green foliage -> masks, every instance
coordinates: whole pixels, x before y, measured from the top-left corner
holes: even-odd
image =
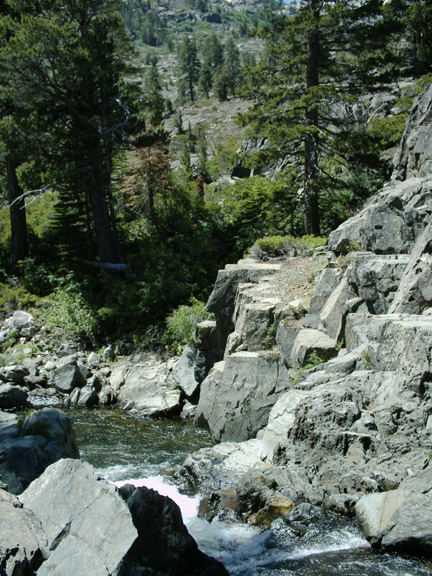
[[[303,369],[306,370],[313,368],[327,361],[330,358],[324,353],[319,353],[318,351],[314,350],[307,356],[306,363],[303,365]]]
[[[43,310],[39,312],[42,320],[47,328],[53,331],[59,329],[70,335],[88,342],[94,343],[99,329],[97,317],[85,299],[81,286],[75,281],[72,275],[68,275],[62,282],[46,300]]]
[[[408,114],[400,114],[381,118],[373,118],[369,123],[369,134],[377,140],[378,140],[380,148],[384,150],[393,145],[398,144],[403,134],[408,116]]]
[[[212,314],[206,311],[204,303],[194,298],[190,298],[190,305],[180,305],[167,319],[167,328],[163,338],[164,343],[175,353],[181,353],[182,346],[193,343],[197,324],[201,322],[213,318]]]
[[[24,288],[29,292],[38,296],[45,296],[51,292],[53,287],[53,279],[49,270],[45,264],[38,264],[34,258],[27,258],[19,263],[18,267],[19,269],[21,281]]]
[[[310,251],[326,245],[327,239],[324,237],[318,237],[311,235],[306,235],[298,238],[291,236],[271,236],[259,239],[256,241],[253,252],[259,259],[265,259],[285,256],[293,252]]]
[[[264,350],[268,350],[272,349],[275,345],[275,341],[277,330],[276,324],[272,324],[272,325],[268,327],[267,332],[262,342],[262,345]]]

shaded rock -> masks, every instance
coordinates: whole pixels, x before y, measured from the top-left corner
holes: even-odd
[[[0,573],[4,575],[17,576],[28,576],[38,570],[47,553],[47,539],[38,517],[31,511],[22,507],[21,501],[15,496],[0,489]]]
[[[77,405],[89,408],[96,406],[99,402],[98,392],[90,385],[87,385],[80,390],[79,397],[77,401]]]
[[[284,517],[287,514],[292,511],[295,505],[291,499],[287,497],[279,495],[273,495],[266,499],[263,505],[258,512],[246,515],[244,519],[247,522],[253,525],[263,526],[269,528],[274,520]]]
[[[389,310],[389,313],[402,313],[421,314],[431,306],[432,302],[432,224],[429,224],[419,238],[413,250],[410,255],[409,260]]]
[[[52,381],[53,386],[59,391],[65,393],[70,393],[74,388],[85,386],[86,381],[80,370],[74,355],[69,355],[61,358],[53,372]]]
[[[33,390],[36,388],[46,388],[48,385],[48,381],[47,376],[43,375],[29,375],[24,378],[24,382],[25,386],[31,390]]]
[[[117,395],[114,391],[110,386],[104,386],[99,394],[99,403],[103,405],[108,406],[115,404],[117,401]]]
[[[0,379],[4,382],[11,382],[19,386],[23,386],[25,382],[24,378],[30,374],[29,370],[23,366],[19,365],[15,365],[11,366],[6,366],[0,370]]]
[[[4,432],[0,434],[0,474],[2,481],[6,483],[10,492],[17,494],[21,492],[51,464],[64,457],[78,458],[79,454],[74,433],[69,418],[60,410],[52,408],[44,408],[33,412],[24,420],[18,437],[18,429],[15,422],[5,419],[0,425]]]
[[[408,255],[384,256],[360,253],[353,258],[352,262],[347,271],[347,278],[350,285],[356,293],[366,304],[369,312],[373,314],[380,314],[387,313],[395,295],[399,289],[399,285],[409,262],[410,258]]]
[[[313,352],[315,352],[323,362],[335,356],[337,352],[335,348],[336,344],[335,340],[323,332],[316,330],[305,328],[299,330],[292,341],[292,345],[291,350],[288,345],[284,352],[289,354],[286,358],[284,355],[284,359],[288,366],[295,368],[301,367],[307,363]]]
[[[25,506],[39,517],[46,536],[49,556],[39,569],[38,576],[54,575],[63,576],[82,574],[90,574],[94,576],[107,576],[118,570],[124,557],[136,539],[137,533],[127,507],[114,486],[102,480],[98,480],[89,464],[78,460],[65,459],[58,462],[49,467],[41,477],[33,482],[19,498]]]
[[[326,301],[339,284],[341,279],[341,271],[333,265],[328,265],[320,274],[315,287],[315,293],[311,300],[310,307],[308,313],[304,319],[303,326],[309,328],[318,329],[320,322],[320,313]]]
[[[128,553],[119,572],[119,576],[128,576],[132,573],[139,573],[140,567],[144,566],[153,573],[176,576],[228,576],[227,572],[221,563],[209,557],[200,551],[195,541],[189,534],[183,523],[179,507],[172,500],[144,487],[137,488],[127,485],[119,490],[130,510],[134,524],[138,532],[138,536]]]
[[[26,391],[22,388],[18,386],[11,384],[6,383],[0,385],[0,410],[18,408],[22,407],[26,405],[28,396]]]
[[[196,330],[196,340],[200,355],[204,358],[204,378],[208,374],[213,365],[223,359],[225,346],[226,342],[223,335],[219,329],[218,329],[216,321],[211,320],[207,320],[198,324]]]

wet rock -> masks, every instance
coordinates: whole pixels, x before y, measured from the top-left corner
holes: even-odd
[[[194,490],[198,490],[202,493],[210,493],[219,489],[227,489],[235,487],[242,478],[248,471],[253,470],[255,475],[266,466],[260,458],[260,442],[255,439],[240,443],[226,442],[208,448],[204,448],[187,457],[183,465],[178,472],[180,478],[184,481]]]
[[[229,576],[221,563],[209,557],[200,551],[195,541],[189,534],[183,523],[179,507],[167,497],[161,496],[155,491],[145,488],[137,488],[127,485],[119,490],[130,510],[134,524],[138,532],[138,536],[128,553],[119,572],[119,576],[128,576],[132,573],[137,573],[142,566],[146,566],[154,573],[170,576]]]
[[[365,535],[373,545],[389,551],[395,550],[418,554],[432,552],[432,469],[429,465],[425,470],[404,481],[397,490],[363,496],[356,506],[356,514]]]

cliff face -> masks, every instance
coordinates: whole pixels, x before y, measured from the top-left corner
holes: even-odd
[[[208,306],[215,312],[216,324],[227,339],[224,359],[216,364],[201,386],[197,422],[208,427],[217,441],[231,441],[199,452],[185,462],[184,474],[194,483],[208,489],[234,487],[239,494],[244,483],[260,473],[269,492],[291,498],[295,502],[305,498],[342,511],[353,512],[357,502],[366,533],[374,542],[392,546],[405,543],[407,549],[427,548],[425,537],[417,535],[414,517],[408,522],[399,503],[416,495],[416,482],[405,488],[408,479],[429,470],[432,423],[432,181],[430,116],[432,87],[416,100],[395,160],[394,180],[367,204],[365,209],[330,235],[328,243],[329,252],[311,258],[317,280],[313,299],[300,286],[306,283],[306,275],[299,274],[297,258],[255,276],[239,272],[249,265],[244,262],[221,273]],[[386,493],[400,486],[404,496],[384,512],[391,520],[385,525],[374,522],[373,514],[381,514],[392,498],[368,505],[369,493]],[[282,268],[287,277],[296,277],[289,291],[280,291]],[[230,300],[217,298],[230,282]],[[275,345],[269,351],[269,338],[276,333]],[[397,511],[406,524],[399,530]],[[252,269],[263,265],[250,263]]]

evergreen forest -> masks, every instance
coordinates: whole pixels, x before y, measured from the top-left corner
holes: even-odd
[[[364,204],[390,178],[393,153],[401,137],[412,101],[432,80],[432,3],[427,0],[299,0],[287,4],[274,0],[90,0],[0,0],[0,313],[5,316],[13,309],[28,309],[43,322],[56,324],[72,336],[97,345],[109,340],[123,343],[176,342],[166,325],[176,308],[206,315],[201,303],[208,297],[218,269],[256,250],[262,259],[276,257],[294,246],[307,251],[325,243],[325,236]]]

